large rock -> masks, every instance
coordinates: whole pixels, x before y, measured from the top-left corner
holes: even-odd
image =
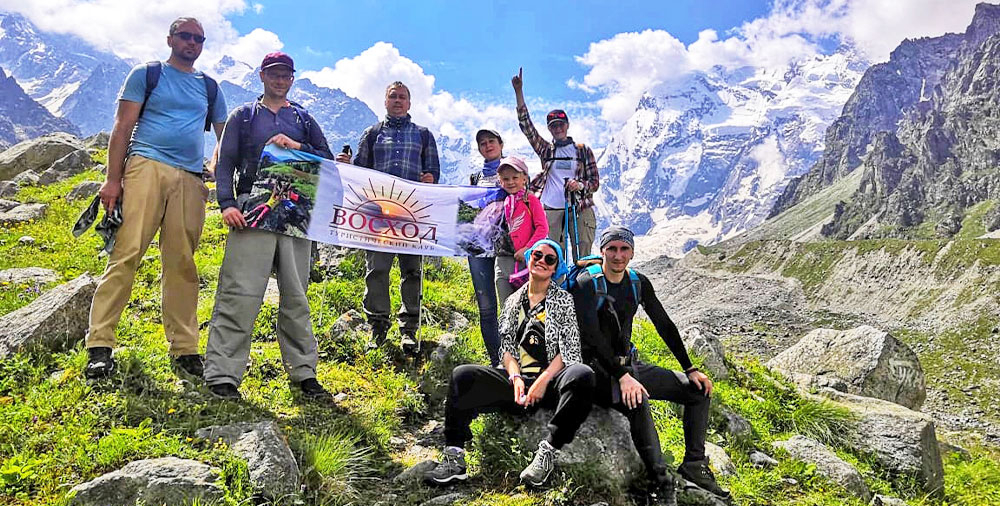
[[[47,184],[53,182],[46,180],[50,178],[56,178],[53,180],[60,180],[82,172],[95,165],[89,153],[86,149],[80,149],[70,153],[56,161],[40,175],[46,179],[39,181],[42,184]]]
[[[108,132],[101,131],[84,139],[84,144],[86,148],[99,149],[107,149],[110,137]]]
[[[0,181],[0,198],[4,198],[13,197],[17,194],[20,188],[18,184],[12,181]]]
[[[98,193],[102,185],[102,183],[98,181],[83,181],[74,187],[67,196],[67,200],[71,200],[84,199],[92,197]]]
[[[588,467],[598,476],[606,477],[610,486],[626,489],[633,480],[644,475],[644,466],[631,440],[628,420],[617,411],[595,407],[579,429],[572,443],[566,445],[558,452],[557,461],[558,465],[568,466],[579,465]],[[518,437],[534,451],[538,442],[548,435],[547,424],[552,415],[552,410],[540,409],[521,423],[518,429]]]
[[[726,477],[736,475],[736,468],[731,459],[723,448],[707,441],[705,444],[706,455],[709,459],[710,464],[717,475]]]
[[[862,326],[848,331],[817,329],[804,336],[798,343],[776,356],[767,363],[769,367],[782,373],[806,389],[828,387],[847,393],[891,401],[911,409],[919,409],[926,397],[924,374],[916,354],[906,345],[885,332],[869,326]]]
[[[848,409],[856,418],[850,423],[853,427],[844,437],[844,444],[860,453],[872,455],[883,469],[904,480],[914,479],[928,494],[937,495],[943,494],[943,467],[933,418],[888,401],[843,393],[829,388],[823,388],[815,398],[826,398]]]
[[[20,202],[14,201],[12,200],[0,199],[0,212],[4,212],[20,205]]]
[[[54,270],[37,267],[28,267],[24,268],[13,268],[0,271],[0,284],[7,283],[14,285],[25,283],[37,285],[44,284],[58,280],[59,276]]]
[[[47,291],[31,303],[0,318],[0,359],[26,350],[39,348],[57,350],[73,344],[84,338],[87,329],[90,305],[96,286],[96,281],[86,273],[76,279]]]
[[[267,421],[258,423],[242,423],[224,426],[213,426],[201,429],[196,432],[196,436],[212,441],[222,440],[231,447],[232,451],[246,460],[252,486],[256,494],[273,499],[278,499],[298,493],[300,476],[298,465],[283,435],[275,422]]]
[[[58,160],[75,151],[86,148],[77,138],[63,132],[58,132],[18,143],[0,154],[0,180],[8,180],[21,173],[29,170],[40,172],[46,169]]]
[[[698,326],[692,326],[685,329],[682,333],[682,338],[687,349],[693,354],[703,359],[702,367],[713,380],[724,380],[729,378],[729,370],[725,363],[724,348],[718,337]]]
[[[28,170],[21,173],[12,178],[11,181],[15,183],[20,187],[33,186],[39,184],[40,180],[40,176],[33,171]]]
[[[140,502],[147,505],[189,505],[197,501],[201,504],[209,504],[224,498],[224,491],[217,483],[221,471],[200,462],[172,457],[131,462],[122,468],[75,487],[70,492],[73,496],[69,503],[74,506],[133,506]]]
[[[862,476],[853,466],[839,458],[831,449],[821,443],[801,435],[797,435],[785,441],[777,441],[773,443],[773,447],[783,449],[794,459],[815,465],[817,473],[838,484],[846,490],[864,501],[868,501],[870,497],[870,492]]]
[[[32,221],[41,219],[44,215],[48,205],[39,203],[32,203],[30,204],[21,204],[11,209],[0,213],[0,225],[10,225]]]

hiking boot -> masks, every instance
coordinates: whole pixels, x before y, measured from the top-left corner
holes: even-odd
[[[229,383],[221,383],[223,384],[209,385],[209,390],[213,396],[219,399],[236,401],[243,400],[236,386]]]
[[[299,382],[299,387],[305,397],[314,400],[319,400],[332,401],[333,397],[318,381],[316,378],[309,378]]]
[[[731,503],[731,494],[719,486],[714,475],[710,469],[708,459],[703,460],[684,462],[678,468],[678,472],[682,477],[698,486],[698,487],[710,492],[728,503]]]
[[[368,349],[376,349],[382,346],[386,341],[389,329],[388,326],[373,325],[372,330],[372,339],[367,344]]]
[[[101,379],[109,377],[113,374],[116,369],[116,365],[112,355],[112,349],[109,347],[95,347],[88,349],[88,362],[84,371],[85,377],[90,380]]]
[[[454,481],[464,481],[468,479],[466,462],[464,449],[452,446],[447,446],[442,453],[442,461],[424,475],[424,481],[429,484],[442,485],[450,483]]]
[[[410,356],[416,356],[419,352],[419,343],[416,338],[416,331],[408,330],[403,330],[401,334],[401,340],[400,342],[403,353]]]
[[[648,504],[659,506],[677,506],[676,491],[674,481],[671,476],[667,476],[657,482],[653,489],[650,491]]]
[[[539,444],[538,448],[531,463],[520,473],[520,480],[532,486],[537,487],[542,485],[546,482],[553,470],[555,465],[556,450],[546,440],[542,440]]]
[[[173,364],[185,373],[200,380],[204,377],[204,369],[203,356],[196,354],[176,356],[173,360]]]

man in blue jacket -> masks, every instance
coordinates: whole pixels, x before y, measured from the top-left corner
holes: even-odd
[[[250,351],[252,331],[272,270],[276,273],[280,296],[277,324],[277,336],[285,368],[290,378],[307,398],[327,399],[331,396],[316,379],[317,343],[312,330],[307,292],[309,278],[311,243],[308,239],[248,227],[243,208],[256,181],[261,152],[266,143],[307,152],[326,158],[333,158],[319,124],[300,106],[286,98],[294,78],[294,62],[286,53],[276,52],[266,55],[261,64],[260,77],[264,86],[264,94],[254,101],[240,106],[230,114],[221,142],[216,172],[218,200],[225,224],[230,227],[224,259],[220,271],[215,306],[207,346],[204,376],[210,390],[217,398],[240,399],[238,387],[245,372]]]

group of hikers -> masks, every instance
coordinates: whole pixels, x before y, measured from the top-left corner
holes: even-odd
[[[410,120],[410,90],[398,80],[386,87],[384,119],[363,132],[355,156],[332,153],[319,125],[302,106],[286,99],[295,74],[293,58],[282,52],[266,54],[259,68],[264,94],[226,114],[225,99],[214,80],[193,68],[207,38],[197,19],[185,17],[172,22],[167,36],[170,58],[134,67],[122,87],[108,150],[107,176],[98,196],[107,211],[120,204],[122,222],[91,306],[85,376],[94,381],[114,375],[115,330],[131,292],[137,267],[157,231],[162,262],[163,327],[177,373],[202,378],[214,397],[239,401],[239,386],[248,366],[252,331],[272,271],[279,286],[277,338],[288,378],[306,399],[330,400],[332,396],[316,379],[318,356],[307,297],[312,243],[307,239],[250,228],[243,213],[256,177],[262,149],[269,143],[387,173],[407,180],[436,184],[441,173],[433,134]],[[649,475],[650,493],[658,504],[675,504],[673,475],[666,467],[650,408],[650,398],[682,404],[686,451],[677,473],[728,502],[729,494],[717,485],[705,454],[712,380],[692,365],[676,327],[663,308],[648,278],[629,267],[636,247],[632,231],[616,226],[603,230],[597,243],[600,254],[589,257],[597,232],[592,195],[600,183],[592,149],[569,138],[567,113],[554,109],[545,119],[553,141],[543,138],[533,125],[523,98],[521,70],[512,79],[520,128],[543,163],[541,172],[531,180],[525,160],[503,154],[503,140],[496,131],[485,129],[475,135],[484,166],[471,176],[470,184],[503,188],[503,239],[494,256],[468,258],[489,365],[462,365],[453,370],[445,407],[445,442],[440,463],[424,477],[429,484],[444,484],[467,479],[464,445],[471,439],[470,423],[481,413],[552,407],[548,436],[539,443],[533,460],[519,477],[535,487],[544,483],[554,469],[556,452],[571,441],[594,404],[620,411],[629,421],[631,437]],[[390,324],[389,272],[395,256],[399,259],[401,306],[398,315],[402,351],[412,353],[417,348],[423,263],[418,255],[366,251],[364,309],[376,345],[385,346]],[[194,257],[204,222],[208,189],[204,183],[204,131],[213,126],[218,141],[214,167],[218,202],[228,234],[204,359],[198,352],[199,327],[196,317],[199,282]],[[640,362],[630,334],[640,304],[683,370],[673,371]]]

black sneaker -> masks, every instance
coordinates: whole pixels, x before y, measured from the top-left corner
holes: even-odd
[[[389,330],[389,326],[373,325],[372,330],[372,339],[367,344],[368,349],[376,349],[382,346],[386,341]]]
[[[403,330],[401,334],[401,340],[400,342],[403,353],[410,356],[415,356],[419,354],[419,343],[416,338],[416,331],[410,330]]]
[[[200,380],[203,378],[204,372],[203,356],[196,354],[176,356],[173,360],[173,364],[187,374]]]
[[[308,398],[314,400],[328,400],[332,401],[333,397],[318,381],[316,378],[308,378],[299,383],[299,387],[304,395]]]
[[[112,355],[112,349],[109,347],[95,347],[88,349],[88,362],[84,372],[85,377],[92,380],[110,377],[116,371],[116,365]]]
[[[454,481],[464,481],[468,479],[467,468],[465,457],[465,452],[462,448],[447,446],[442,453],[442,461],[433,469],[427,472],[424,476],[424,481],[429,484],[442,485],[448,484]]]
[[[648,504],[659,506],[677,506],[675,483],[670,475],[666,477],[658,481],[650,492]]]
[[[678,468],[678,472],[682,477],[698,486],[698,487],[710,492],[726,502],[731,504],[732,498],[730,493],[719,486],[714,475],[710,469],[708,459],[703,460],[684,462]]]
[[[236,386],[229,383],[220,383],[222,384],[210,385],[208,388],[213,396],[220,399],[237,401],[242,400],[241,395]]]

